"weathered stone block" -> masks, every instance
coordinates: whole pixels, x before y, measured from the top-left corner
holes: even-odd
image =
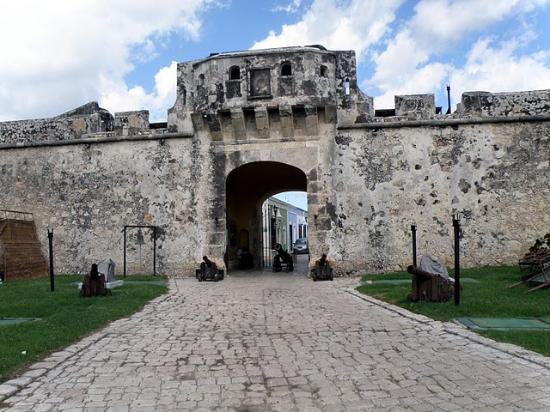
[[[397,116],[406,116],[413,119],[417,118],[422,119],[427,119],[433,117],[435,114],[435,102],[433,94],[421,94],[417,95],[405,95],[395,96],[395,112]]]
[[[317,110],[316,106],[307,105],[304,107],[305,111],[305,131],[307,136],[313,136],[318,134],[318,119]]]
[[[268,113],[266,107],[260,107],[255,107],[255,116],[256,126],[258,137],[263,138],[269,138],[270,133],[270,129]]]
[[[231,121],[232,125],[233,135],[236,140],[246,140],[247,136],[246,127],[245,127],[243,110],[240,108],[231,109]]]
[[[293,118],[292,107],[287,105],[279,105],[279,111],[281,126],[281,132],[283,137],[294,137],[294,123]]]
[[[466,92],[462,94],[461,109],[464,113],[483,117],[490,116],[525,116],[550,114],[550,90],[538,90],[534,91],[496,93],[484,92],[480,91],[476,92]]]
[[[118,136],[129,136],[141,134],[149,131],[149,111],[145,110],[137,111],[119,112],[115,113],[114,122],[114,127]]]

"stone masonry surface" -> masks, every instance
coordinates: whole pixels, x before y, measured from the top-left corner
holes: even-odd
[[[546,358],[524,351],[525,356],[513,356],[514,346],[495,343],[449,324],[431,321],[420,317],[404,317],[369,298],[361,299],[351,293],[352,279],[313,283],[303,275],[262,273],[231,276],[221,283],[199,283],[192,279],[172,279],[170,293],[151,302],[140,313],[119,321],[35,365],[19,379],[0,386],[0,407],[12,411],[157,411],[161,410],[298,411],[381,410],[445,411],[460,410],[550,410],[550,372]]]
[[[332,51],[316,45],[310,46],[211,54],[203,59],[178,63],[176,101],[167,114],[167,122],[150,123],[148,110],[110,113],[92,101],[53,118],[0,122],[0,209],[32,212],[45,254],[47,227],[56,230],[56,268],[61,273],[86,273],[92,263],[110,256],[120,272],[123,267],[122,229],[125,225],[157,225],[157,270],[166,274],[192,276],[203,255],[207,255],[221,267],[236,257],[236,250],[247,246],[258,265],[261,255],[261,203],[271,195],[289,190],[307,191],[308,239],[312,263],[325,252],[337,275],[404,270],[410,263],[410,224],[416,221],[419,231],[419,252],[434,255],[447,264],[452,264],[451,214],[461,213],[463,220],[463,266],[515,264],[534,242],[548,231],[550,220],[548,209],[550,170],[550,90],[497,93],[478,91],[464,92],[455,112],[440,114],[433,94],[395,95],[395,109],[374,110],[372,97],[364,95],[358,86],[354,51]],[[128,240],[128,268],[131,273],[143,273],[152,267],[152,236],[131,231]],[[234,197],[227,182],[251,165],[256,165],[257,184],[235,183],[247,190]],[[299,168],[301,179],[282,179],[280,171]]]

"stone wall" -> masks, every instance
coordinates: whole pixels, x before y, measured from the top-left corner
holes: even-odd
[[[52,118],[23,120],[6,122],[0,122],[0,144],[26,144],[44,141],[58,140],[56,141],[77,139],[82,137],[91,133],[103,132],[112,130],[113,126],[113,117],[108,111],[101,109],[96,102],[92,102],[71,111]]]
[[[91,263],[111,256],[122,270],[122,226],[145,223],[159,227],[158,272],[191,275],[205,253],[223,267],[230,224],[249,232],[251,245],[257,246],[262,200],[301,181],[299,189],[307,188],[311,263],[325,252],[339,273],[404,269],[411,261],[410,224],[418,224],[418,252],[435,255],[449,264],[453,256],[451,215],[459,211],[463,217],[463,261],[465,265],[514,264],[534,241],[550,229],[547,205],[550,198],[550,90],[510,93],[465,92],[457,110],[449,115],[435,114],[434,95],[395,96],[395,110],[386,110],[384,116],[375,117],[371,98],[362,94],[357,85],[355,58],[351,51],[328,51],[319,46],[221,54],[178,65],[177,101],[168,114],[168,123],[150,124],[147,110],[111,114],[93,102],[54,118],[0,123],[0,208],[33,212],[43,244],[48,226],[55,230],[57,267],[60,272],[87,272]],[[235,183],[237,196],[228,200],[226,181],[232,172],[247,164],[276,161],[258,184],[247,191]],[[250,95],[250,74],[260,68],[258,90],[265,86],[260,76],[271,73],[273,97]],[[129,235],[129,269],[142,271],[134,265],[137,255],[136,234]],[[151,239],[144,230],[143,263],[151,267]],[[240,85],[232,84],[231,71],[240,70]],[[291,78],[281,71],[286,62],[293,66]],[[291,168],[296,171],[286,182],[280,179]]]
[[[88,271],[91,263],[110,257],[116,261],[118,271],[122,270],[122,230],[124,225],[147,224],[160,226],[158,245],[158,263],[161,273],[190,273],[202,254],[201,229],[202,220],[198,204],[202,191],[198,187],[203,170],[201,161],[208,149],[197,140],[188,138],[153,141],[102,143],[15,149],[0,151],[0,185],[2,192],[0,207],[33,212],[42,244],[47,246],[46,229],[53,228],[55,236],[56,268],[59,273],[70,273]],[[129,237],[130,268],[137,258],[134,237]],[[152,264],[150,242],[143,246],[143,260],[148,267]]]
[[[370,127],[340,130],[336,136],[337,154],[333,172],[334,203],[327,205],[332,211],[331,253],[347,271],[361,266],[378,271],[404,268],[411,263],[411,245],[410,224],[418,224],[418,254],[433,254],[451,266],[453,257],[452,213],[460,212],[463,217],[462,262],[468,266],[479,265],[514,264],[533,242],[550,229],[550,217],[547,206],[550,199],[550,121],[538,123],[499,123],[420,127],[407,127],[406,122],[391,128],[376,128]]]

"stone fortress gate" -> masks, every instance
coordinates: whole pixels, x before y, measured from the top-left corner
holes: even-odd
[[[459,212],[463,215],[463,262],[467,265],[512,264],[535,240],[549,230],[550,170],[550,90],[511,93],[465,92],[454,114],[437,114],[433,95],[395,96],[395,110],[374,111],[372,99],[359,91],[354,51],[328,51],[322,45],[212,54],[201,60],[179,63],[177,73],[177,100],[168,113],[167,123],[149,123],[147,110],[111,114],[93,102],[53,118],[0,123],[0,208],[32,211],[44,246],[47,227],[55,230],[57,271],[68,273],[87,271],[91,263],[111,256],[121,269],[123,225],[142,224],[159,226],[157,262],[161,273],[191,275],[204,254],[223,264],[224,256],[231,270],[238,248],[247,245],[259,263],[261,242],[261,203],[271,195],[288,190],[307,191],[311,262],[326,252],[339,274],[404,268],[411,262],[409,226],[414,222],[418,225],[419,253],[429,253],[452,263],[452,213]]]

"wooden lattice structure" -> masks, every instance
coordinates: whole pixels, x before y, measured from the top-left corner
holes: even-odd
[[[47,262],[42,252],[41,245],[37,235],[34,219],[32,214],[23,212],[6,210],[0,210],[0,271],[4,279],[29,278],[47,274],[48,270]]]

